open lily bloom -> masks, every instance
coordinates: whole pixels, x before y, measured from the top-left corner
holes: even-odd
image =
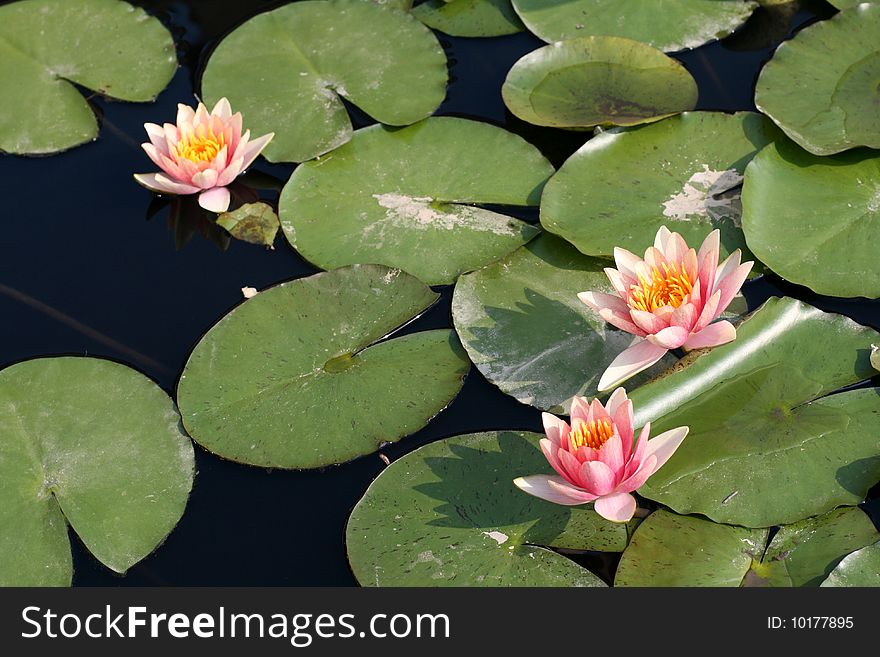
[[[134,175],[135,180],[146,188],[161,194],[182,195],[199,194],[198,201],[203,208],[213,212],[226,212],[230,203],[230,194],[226,187],[252,163],[273,137],[273,133],[251,140],[249,130],[242,134],[242,117],[240,113],[233,114],[228,100],[224,98],[217,102],[210,114],[201,102],[196,109],[179,104],[176,125],[167,123],[162,126],[150,123],[144,125],[151,142],[142,144],[144,151],[163,172]]]
[[[606,321],[621,329],[641,338],[615,358],[599,380],[598,391],[609,390],[657,362],[671,349],[682,347],[689,350],[720,345],[735,340],[736,330],[729,321],[715,321],[727,307],[739,291],[754,262],[740,264],[741,254],[738,248],[719,266],[719,230],[714,230],[708,235],[697,252],[688,246],[681,235],[670,231],[664,226],[658,230],[653,247],[648,248],[643,259],[622,248],[615,248],[614,255],[617,269],[606,267],[605,271],[617,295],[583,291],[578,298],[594,310]]]
[[[623,388],[617,388],[604,406],[597,400],[590,402],[584,397],[574,397],[571,409],[571,425],[547,412],[542,415],[546,438],[540,441],[541,450],[558,475],[534,475],[517,478],[514,482],[520,489],[534,496],[562,505],[577,505],[592,502],[597,513],[610,521],[627,522],[634,516],[636,501],[631,492],[642,486],[650,476],[666,463],[688,434],[688,427],[678,427],[649,440],[650,423],[646,424],[634,442],[633,407]]]

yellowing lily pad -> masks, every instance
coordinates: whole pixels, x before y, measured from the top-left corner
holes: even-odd
[[[349,559],[354,574],[363,586],[604,586],[603,582],[589,571],[547,548],[620,551],[627,545],[627,525],[608,522],[590,508],[559,506],[525,494],[514,486],[513,479],[523,474],[544,471],[549,467],[538,446],[539,434],[504,431],[457,436],[426,445],[390,465],[373,483],[353,511],[345,532]]]
[[[521,32],[524,28],[509,0],[429,0],[413,8],[412,14],[429,27],[453,36],[466,37],[488,37],[508,35]]]
[[[224,96],[242,113],[247,126],[256,134],[275,132],[275,137],[262,154],[271,161],[304,161],[333,150],[351,139],[353,128],[341,99],[346,99],[377,120],[388,125],[407,125],[429,116],[444,100],[447,77],[446,58],[437,40],[427,28],[405,11],[362,0],[310,0],[290,4],[250,19],[224,39],[211,56],[202,78],[202,90],[209,104]]]
[[[406,272],[377,265],[356,265],[277,285],[250,298],[221,319],[199,342],[187,362],[178,387],[178,400],[186,428],[198,443],[222,457],[247,464],[284,468],[313,468],[348,461],[420,429],[455,397],[470,366],[452,330],[425,331],[391,339],[387,336],[431,306],[439,296]]]
[[[565,128],[588,128],[613,125],[635,125],[654,121],[695,108],[698,96],[697,83],[681,64],[658,50],[640,42],[617,37],[596,36],[579,38],[555,43],[538,49],[522,57],[509,72],[502,88],[504,102],[513,114],[526,121],[538,125]]]
[[[174,43],[168,31],[142,9],[117,0],[24,0],[0,6],[0,134],[0,150],[16,154],[45,154],[58,152],[93,140],[98,135],[98,122],[88,102],[73,85],[79,85],[111,98],[128,101],[152,101],[170,81],[177,67]]]
[[[638,427],[652,420],[654,433],[684,425],[691,427],[688,437],[667,463],[639,491],[642,495],[661,502],[680,513],[701,513],[716,521],[758,528],[790,523],[825,512],[837,506],[857,504],[880,478],[880,395],[876,389],[859,389],[830,394],[875,375],[869,361],[871,346],[880,336],[874,331],[840,315],[826,313],[793,299],[771,299],[738,327],[736,340],[688,359],[668,375],[631,392]]]
[[[548,43],[594,35],[624,37],[645,43],[665,51],[675,51],[694,48],[713,40],[723,38],[745,22],[759,4],[750,0],[512,0],[515,9],[529,30]]]
[[[743,199],[743,226],[748,243],[752,250],[769,268],[788,280],[808,287],[821,294],[848,297],[880,297],[880,276],[876,244],[880,219],[880,156],[875,150],[859,149],[825,157],[809,154],[787,139],[770,145],[760,152],[747,168]]]
[[[245,204],[233,211],[221,214],[217,219],[217,224],[224,228],[235,238],[250,243],[271,247],[279,228],[279,220],[273,209],[267,204],[260,202]]]
[[[632,342],[632,336],[602,321],[576,297],[578,291],[593,290],[611,293],[612,289],[603,270],[608,262],[581,254],[571,245],[552,235],[544,234],[500,261],[459,277],[453,297],[452,310],[456,330],[472,361],[487,379],[520,402],[555,412],[567,412],[572,395],[597,396],[596,385],[607,364]],[[634,385],[656,375],[676,361],[670,354],[634,381]]]
[[[829,155],[859,146],[880,147],[880,10],[880,4],[861,3],[805,28],[792,39],[782,44],[760,74],[756,90],[756,106],[775,121],[797,144],[816,155]]]
[[[738,248],[745,251],[744,260],[751,260],[742,231],[741,191],[745,166],[764,145],[781,135],[769,120],[755,113],[687,112],[656,123],[632,129],[613,129],[595,136],[567,160],[547,184],[541,202],[541,223],[544,228],[565,238],[585,254],[611,257],[616,245],[641,254],[649,243],[645,241],[663,225],[683,236],[690,245],[699,245],[712,229],[720,229],[722,259]]]
[[[324,159],[298,166],[282,193],[279,208],[282,227],[291,245],[309,261],[325,269],[362,262],[379,263],[403,269],[429,284],[451,284],[461,272],[475,269],[510,253],[540,232],[532,225],[474,204],[537,206],[544,183],[554,170],[538,150],[518,136],[488,124],[451,117],[435,117],[399,130],[376,125],[357,131],[351,142]]]
[[[71,583],[72,568],[67,529],[68,522],[91,553],[109,569],[122,573],[153,551],[176,525],[186,506],[193,479],[193,448],[189,439],[180,429],[180,417],[171,399],[149,379],[125,366],[93,358],[62,357],[31,360],[6,368],[0,374],[0,586],[65,586]]]

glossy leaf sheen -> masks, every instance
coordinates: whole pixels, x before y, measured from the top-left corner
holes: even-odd
[[[828,20],[820,21],[801,30],[796,37],[782,44],[760,74],[756,90],[756,106],[776,122],[799,145],[816,155],[830,155],[858,146],[880,147],[880,24],[880,5],[864,3],[844,10]]]
[[[453,0],[449,2],[442,0],[429,0],[413,8],[412,13],[427,26],[453,36],[466,37],[488,37],[508,35],[520,32],[525,28],[510,4],[510,0]]]
[[[125,366],[93,358],[62,357],[30,360],[0,371],[0,582],[2,586],[54,586],[70,584],[72,568],[65,518],[92,554],[109,568],[122,573],[153,551],[176,525],[184,510],[193,481],[193,451],[191,441],[180,431],[180,418],[171,399],[149,379]]]
[[[634,125],[654,121],[695,107],[698,93],[696,82],[680,63],[657,50],[640,42],[614,37],[585,37],[541,47],[516,61],[501,89],[505,104],[519,118],[537,125],[566,128],[591,128],[598,125]]]
[[[596,385],[604,369],[632,340],[632,336],[613,327],[596,315],[576,297],[577,292],[591,290],[611,293],[612,289],[603,269],[609,262],[583,255],[566,242],[552,235],[542,235],[503,260],[458,278],[451,307],[456,330],[472,361],[488,380],[521,402],[556,412],[567,412],[572,395],[597,396]],[[656,374],[676,360],[671,355],[642,376],[641,380]]]
[[[514,134],[488,124],[450,117],[436,117],[399,130],[374,125],[356,132],[352,141],[326,158],[297,167],[278,202],[282,227],[290,243],[308,260],[325,269],[361,262],[370,262],[399,267],[432,285],[452,283],[461,272],[474,269],[503,257],[535,236],[539,230],[523,221],[471,205],[476,203],[521,206],[538,205],[542,188],[554,169],[538,150]]]
[[[433,34],[408,13],[361,0],[311,0],[293,3],[252,18],[226,37],[212,54],[202,78],[202,90],[209,104],[226,95],[254,134],[275,133],[275,137],[263,153],[269,161],[304,161],[335,149],[351,139],[352,127],[341,98],[345,98],[382,124],[407,125],[429,116],[444,99],[447,76],[445,54]]]
[[[681,513],[701,513],[716,521],[753,527],[790,523],[842,505],[857,504],[880,478],[880,396],[875,389],[862,389],[824,396],[874,375],[869,359],[871,344],[879,339],[876,332],[839,315],[826,313],[795,300],[772,298],[739,327],[737,340],[680,363],[670,374],[630,393],[636,412],[636,427],[652,420],[653,434],[687,424],[691,433],[669,461],[638,492]]]
[[[98,133],[98,123],[89,104],[71,82],[111,98],[129,101],[151,101],[170,81],[177,67],[174,43],[171,36],[158,20],[149,16],[141,9],[117,0],[25,0],[4,4],[0,9],[0,95],[3,99],[0,111],[0,150],[16,154],[48,154],[71,148],[94,139]]]
[[[226,315],[203,337],[188,360],[177,391],[185,426],[197,442],[216,454],[235,461],[268,467],[311,468],[343,462],[374,451],[383,442],[394,441],[419,429],[448,404],[457,393],[470,366],[452,330],[426,331],[388,340],[381,339],[422,312],[437,300],[437,295],[409,274],[377,265],[357,265],[281,284],[257,294]]]
[[[876,543],[856,551],[844,558],[821,585],[823,587],[880,587],[880,543]]]
[[[697,47],[710,41],[722,38],[744,23],[758,5],[750,0],[512,0],[514,7],[529,30],[548,43],[590,35],[617,36],[636,40],[666,51],[675,51]]]
[[[877,226],[880,221],[880,157],[875,150],[859,149],[827,157],[814,156],[787,140],[767,146],[747,167],[743,201],[743,226],[749,246],[768,267],[784,278],[808,287],[821,294],[845,297],[880,297],[880,274],[876,249]]]
[[[585,254],[612,257],[614,247],[620,246],[641,255],[661,225],[681,234],[696,249],[714,228],[721,230],[721,257],[746,246],[741,227],[740,191],[744,169],[756,152],[779,134],[771,122],[760,115],[747,112],[732,114],[705,112],[689,112],[653,124],[632,129],[611,130],[595,136],[567,160],[547,184],[541,203],[541,223],[544,228],[565,238]],[[747,250],[742,260],[751,259]]]
[[[549,471],[549,467],[538,447],[539,434],[504,431],[457,436],[426,445],[394,462],[378,477],[355,508],[347,526],[346,541],[350,565],[363,586],[605,586],[595,575],[546,547],[617,551],[626,547],[627,525],[608,522],[588,507],[562,507],[525,494],[511,483],[518,476]]]

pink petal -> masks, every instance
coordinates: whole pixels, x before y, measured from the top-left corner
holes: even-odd
[[[604,307],[598,314],[602,319],[616,327],[627,332],[640,337],[644,337],[648,334],[632,322],[629,313],[625,314],[617,313],[612,310]]]
[[[240,159],[244,160],[244,153],[246,149],[249,142],[250,136],[250,130],[247,130],[240,138],[235,148],[231,157],[232,160]]]
[[[647,441],[646,456],[656,456],[657,462],[654,468],[654,472],[664,465],[678,448],[688,433],[690,427],[682,426],[665,432]]]
[[[666,354],[668,350],[644,339],[629,347],[616,357],[605,371],[600,379],[598,386],[599,391],[609,390],[654,364]]]
[[[629,278],[634,281],[638,280],[636,272],[639,265],[644,263],[639,257],[627,250],[616,246],[613,251],[614,258],[617,266],[617,270],[624,276]]]
[[[542,415],[542,420],[545,433],[548,439],[557,447],[561,446],[564,438],[566,438],[570,430],[568,423],[561,419],[549,413],[544,412]]]
[[[720,290],[709,298],[704,306],[698,319],[692,328],[692,333],[699,333],[715,319],[719,313],[718,308],[721,295]]]
[[[692,281],[697,281],[699,272],[698,265],[698,259],[696,251],[692,248],[687,250],[682,260],[682,266],[689,279]]]
[[[614,268],[604,268],[604,271],[611,284],[619,296],[623,299],[627,297],[631,285],[636,282],[624,276]]]
[[[688,250],[687,244],[680,234],[673,232],[668,237],[663,251],[667,259],[672,263],[678,264],[682,262]]]
[[[627,522],[632,519],[637,506],[635,498],[628,493],[622,493],[618,492],[603,496],[596,500],[594,506],[595,511],[601,516],[606,519],[613,522]]]
[[[190,106],[183,104],[178,104],[178,110],[176,118],[176,122],[178,126],[192,126],[195,116],[195,110]]]
[[[173,152],[170,147],[176,145],[180,140],[183,127],[182,125],[180,129],[174,125],[166,122],[163,126],[163,130],[165,134],[166,143],[169,145],[169,153]]]
[[[579,479],[581,464],[579,460],[565,448],[561,448],[557,450],[557,457],[562,468],[558,473],[572,483],[580,484],[580,477]]]
[[[160,154],[167,156],[170,154],[168,141],[167,140],[165,130],[159,125],[151,123],[146,123],[144,126],[150,140],[150,142]]]
[[[717,284],[717,291],[721,291],[721,297],[718,305],[719,313],[724,311],[739,291],[749,274],[754,263],[750,261],[741,265],[730,274],[719,280]]]
[[[590,413],[589,420],[598,422],[605,421],[610,423],[613,422],[613,418],[607,411],[602,403],[598,399],[594,399],[590,405]]]
[[[627,399],[617,408],[614,417],[614,422],[618,433],[621,437],[622,442],[623,458],[625,462],[629,461],[633,448],[634,431],[633,424],[634,419],[632,402]]]
[[[739,249],[737,249],[722,263],[718,267],[716,273],[714,285],[712,289],[712,294],[717,290],[722,279],[728,276],[732,273],[739,267],[741,258],[741,253]]]
[[[215,187],[219,176],[216,170],[210,169],[206,169],[196,174],[192,178],[192,183],[200,188],[200,189],[207,190]]]
[[[614,434],[611,438],[604,443],[599,451],[599,461],[608,466],[612,473],[615,479],[622,479],[622,471],[625,465],[622,440],[620,434]]]
[[[619,387],[610,395],[605,405],[605,407],[609,415],[616,418],[618,410],[622,404],[628,400],[626,391],[623,387]]]
[[[577,489],[558,477],[543,475],[533,475],[515,479],[513,483],[526,493],[553,503],[564,505],[577,505],[592,501],[595,497]]]
[[[556,453],[559,447],[555,445],[547,438],[539,440],[539,445],[544,455],[553,469],[561,475],[564,474],[562,466],[557,457]]]
[[[692,334],[684,344],[683,347],[687,350],[693,350],[708,347],[714,347],[732,341],[736,338],[736,330],[730,322],[723,320],[709,325],[698,333]]]
[[[222,119],[229,119],[232,115],[231,107],[227,98],[223,97],[216,103],[211,111],[211,114]]]
[[[153,162],[159,167],[174,176],[176,174],[172,171],[167,171],[164,158],[165,156],[158,150],[154,144],[150,143],[144,143],[140,145]]]
[[[657,458],[653,455],[647,455],[640,465],[630,476],[619,483],[615,488],[615,492],[631,492],[641,487],[656,470],[656,464]]]
[[[138,183],[152,191],[162,194],[185,195],[196,193],[200,191],[200,188],[173,181],[162,174],[154,173],[146,174],[134,174],[134,178]]]
[[[665,225],[659,228],[656,234],[654,244],[654,248],[655,248],[662,252],[666,244],[671,233]]]
[[[586,445],[583,445],[577,449],[576,458],[582,463],[588,461],[592,461],[599,460],[599,451],[590,447]]]
[[[617,478],[615,474],[607,464],[601,461],[589,461],[581,464],[578,482],[583,489],[598,496],[606,494],[613,490],[617,482]]]
[[[629,313],[630,317],[635,324],[647,334],[656,334],[669,326],[669,322],[648,311],[632,309]]]
[[[683,345],[688,338],[690,330],[679,326],[670,326],[652,335],[647,336],[646,340],[667,350],[677,348]]]
[[[720,231],[716,228],[705,238],[700,248],[697,256],[699,273],[699,279],[703,290],[708,294],[713,290],[720,249]]]
[[[589,414],[589,401],[584,397],[578,396],[574,396],[571,401],[570,416],[572,420],[572,425],[574,424],[574,420],[578,419],[586,422]]]
[[[274,136],[274,133],[269,133],[250,142],[245,148],[243,154],[243,161],[242,170],[247,169],[265,147],[271,141]]]
[[[675,310],[671,316],[670,325],[682,328],[690,333],[696,322],[698,315],[696,307],[690,303],[686,303]]]
[[[198,135],[198,129],[206,125],[209,121],[210,117],[204,104],[200,102],[196,108],[194,116],[192,120],[192,124]]]
[[[211,212],[220,213],[224,212],[228,209],[230,202],[230,193],[226,187],[216,187],[200,194],[198,200],[201,207]]]
[[[663,265],[667,265],[668,261],[660,250],[654,247],[650,247],[646,250],[644,260],[648,265],[662,271]]]
[[[578,293],[578,299],[597,313],[603,309],[609,309],[623,316],[627,316],[630,310],[629,307],[623,299],[618,296],[611,295],[598,292],[587,291]]]
[[[239,159],[230,163],[223,171],[218,178],[217,183],[218,186],[225,186],[233,182],[236,177],[243,171],[243,160]]]

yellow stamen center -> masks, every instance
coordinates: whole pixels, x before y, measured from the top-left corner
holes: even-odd
[[[684,268],[679,265],[674,264],[663,264],[662,269],[655,267],[651,268],[649,281],[643,274],[639,274],[639,282],[631,286],[629,292],[629,306],[634,309],[652,312],[659,308],[667,305],[676,308],[682,305],[685,299],[693,291],[693,283]]]
[[[209,162],[213,160],[219,153],[225,145],[225,138],[222,133],[215,136],[213,132],[209,130],[207,131],[201,131],[201,134],[192,133],[184,136],[177,144],[176,147],[179,157],[184,158],[196,163]]]
[[[606,420],[592,421],[588,423],[582,420],[577,420],[573,424],[569,437],[570,451],[576,451],[583,446],[587,446],[596,449],[600,449],[614,434],[614,426],[610,421]]]

